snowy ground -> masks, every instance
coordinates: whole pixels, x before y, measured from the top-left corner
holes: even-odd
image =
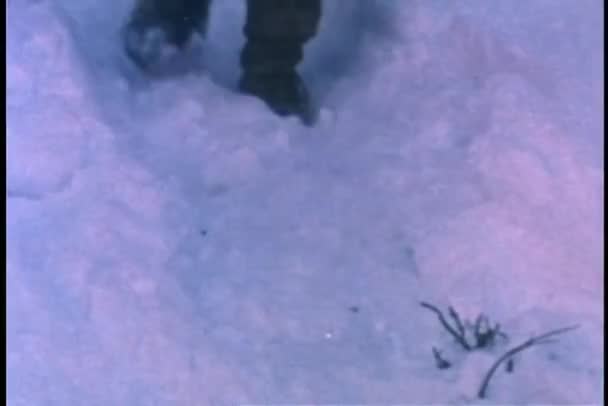
[[[131,7],[131,1],[65,0],[7,1],[7,161],[8,405],[88,405],[381,404],[600,404],[603,397],[603,48],[602,0],[326,1],[320,35],[309,45],[302,71],[323,106],[320,123],[312,129],[272,116],[259,101],[234,93],[245,6],[241,0],[216,0],[208,39],[174,62],[183,72],[152,83],[136,76],[122,60],[116,33]],[[481,311],[502,324],[510,339],[488,352],[462,353],[431,312],[418,305],[422,299],[443,308],[450,304],[472,319]],[[485,401],[475,399],[481,378],[497,356],[535,334],[574,324],[581,326],[551,342],[518,355],[514,373],[496,372]],[[441,348],[453,367],[438,371],[430,347]]]

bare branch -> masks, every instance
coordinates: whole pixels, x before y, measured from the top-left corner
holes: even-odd
[[[479,314],[476,319],[474,324],[473,331],[475,336],[478,336],[481,329],[481,324],[484,316],[483,313],[481,314]]]
[[[441,356],[441,352],[434,347],[432,347],[432,351],[436,362],[436,366],[440,369],[446,369],[450,367],[451,363],[443,358]]]
[[[537,337],[533,337],[508,351],[495,362],[489,370],[483,380],[477,396],[481,399],[485,398],[485,397],[489,383],[493,375],[503,361],[513,358],[512,357],[517,353],[538,344],[546,344],[554,341],[549,339],[549,338],[559,334],[562,334],[580,327],[577,325],[554,330],[553,330]]]
[[[457,329],[458,329],[459,334],[466,340],[466,334],[464,325],[458,314],[454,309],[454,308],[450,306],[449,309],[448,307],[450,317],[453,319]]]
[[[442,325],[457,341],[465,350],[470,351],[471,347],[464,338],[464,336],[462,336],[448,323],[443,314],[439,309],[432,305],[428,303],[424,302],[420,302],[421,306],[430,310],[436,314],[439,320]]]

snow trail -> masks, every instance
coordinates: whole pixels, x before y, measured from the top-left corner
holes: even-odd
[[[302,72],[323,102],[320,123],[312,129],[271,115],[260,101],[234,93],[245,6],[241,1],[215,1],[207,42],[198,42],[175,63],[181,73],[153,82],[130,70],[121,56],[117,32],[132,3],[63,0],[7,3],[7,158],[8,404],[115,405],[211,405],[249,403],[475,403],[476,382],[496,353],[468,357],[459,353],[433,317],[418,305],[418,300],[454,305],[470,318],[483,311],[502,323],[515,344],[542,331],[580,322],[581,328],[553,344],[525,353],[514,375],[498,373],[488,395],[491,402],[599,404],[602,397],[603,199],[602,75],[600,1],[534,0],[514,10],[506,0],[450,2],[368,0],[359,2],[327,2],[319,36],[309,45]],[[455,363],[449,371],[436,370],[430,350],[433,345],[442,347]]]

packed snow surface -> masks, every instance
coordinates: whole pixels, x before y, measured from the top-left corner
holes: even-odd
[[[85,405],[89,406],[287,404],[601,404],[603,396],[603,36],[602,0],[387,0],[326,0],[319,34],[307,46],[301,70],[320,106],[319,122],[312,128],[272,115],[260,101],[234,92],[246,5],[242,0],[215,0],[207,39],[195,38],[188,51],[175,57],[164,78],[149,79],[133,68],[123,57],[118,33],[132,6],[132,1],[65,0],[7,1],[7,405]],[[451,305],[467,320],[483,312],[509,336],[488,349],[464,352],[420,300],[444,310]],[[480,382],[498,356],[532,336],[573,324],[578,328],[516,355],[513,374],[500,368],[492,379],[486,399],[477,399]],[[436,368],[432,346],[452,364],[448,370]]]

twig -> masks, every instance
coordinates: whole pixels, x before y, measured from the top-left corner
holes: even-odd
[[[464,336],[462,336],[456,331],[454,329],[446,320],[443,314],[439,309],[432,305],[425,302],[420,302],[421,306],[430,310],[434,312],[437,316],[439,320],[442,325],[458,342],[458,343],[462,345],[465,350],[470,351],[471,347],[464,338]]]
[[[487,373],[483,380],[478,394],[478,398],[483,399],[485,397],[489,383],[493,375],[502,362],[513,357],[517,353],[538,344],[545,344],[554,342],[555,341],[547,338],[560,334],[562,334],[580,327],[577,325],[573,326],[567,327],[551,331],[542,335],[535,337],[529,339],[523,343],[515,347],[508,351],[495,362]]]
[[[455,323],[459,333],[463,338],[466,342],[465,328],[458,314],[454,309],[454,308],[450,306],[449,309],[448,307],[450,317],[454,320]]]
[[[481,329],[481,325],[484,317],[483,313],[482,313],[478,315],[475,321],[473,329],[474,333],[474,334],[476,337],[479,333]]]
[[[486,339],[487,339],[486,335],[487,329],[482,334],[482,326],[486,319],[484,314],[482,312],[476,319],[473,332],[475,339],[475,348],[479,348],[483,347],[486,343]]]
[[[514,369],[514,360],[513,358],[509,358],[506,365],[505,369],[507,373],[512,373]]]
[[[450,367],[451,363],[443,358],[441,356],[441,352],[434,347],[432,347],[433,356],[434,356],[438,369],[446,369]]]

